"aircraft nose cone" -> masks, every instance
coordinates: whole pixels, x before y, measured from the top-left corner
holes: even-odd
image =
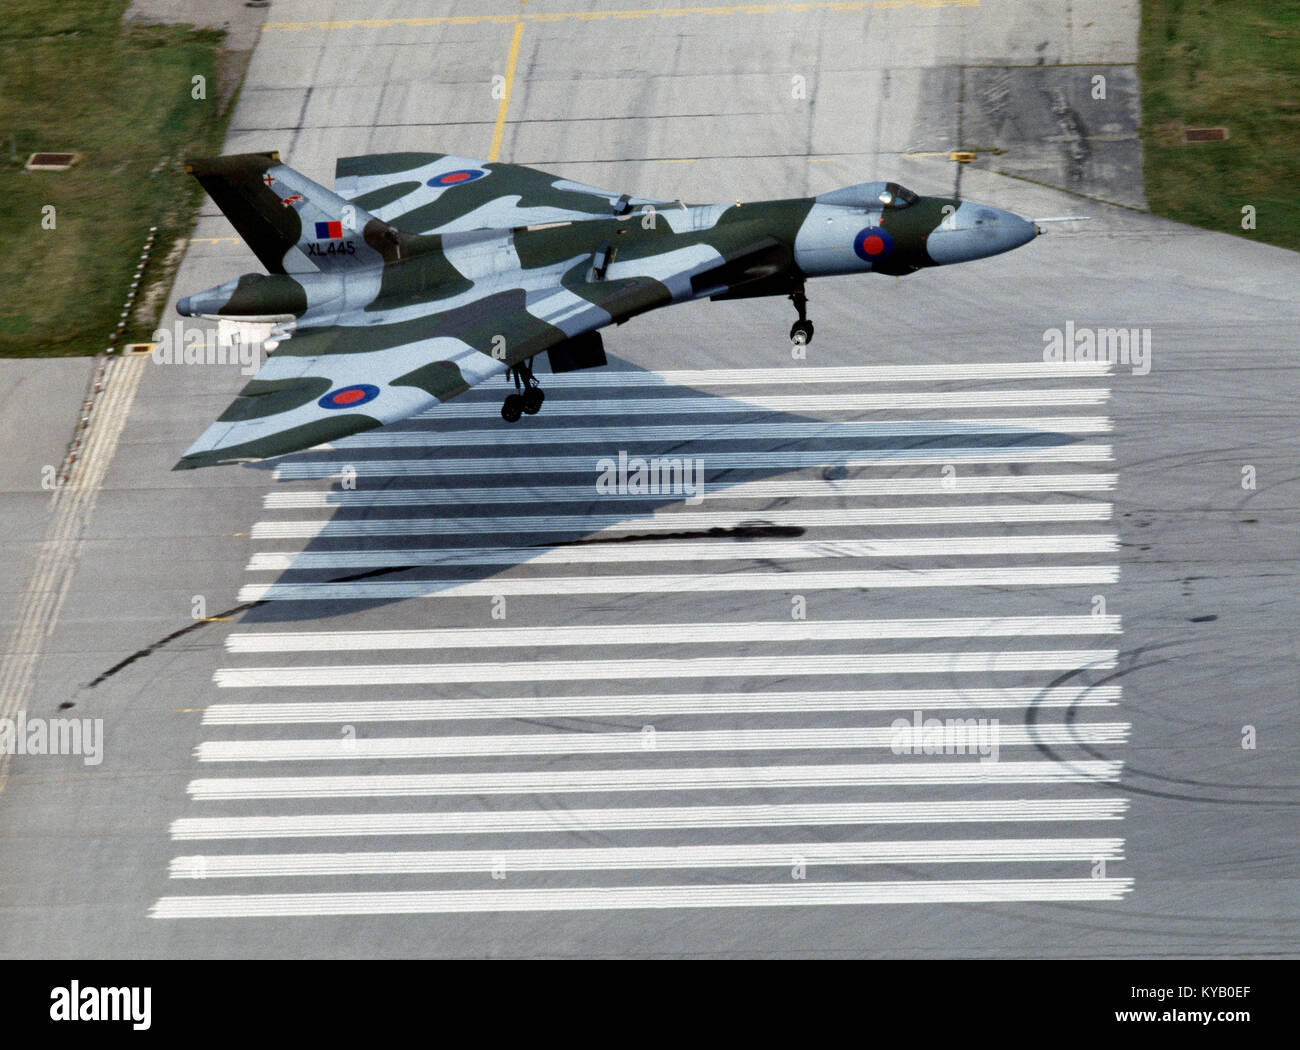
[[[1004,232],[1009,242],[1006,250],[1020,246],[1034,239],[1039,234],[1039,229],[1033,222],[1013,213],[1002,211],[1000,215]]]
[[[967,261],[999,254],[1021,246],[1034,238],[1038,233],[1033,223],[1013,213],[983,205],[966,202],[934,230],[927,240],[927,251],[935,262],[941,264]]]
[[[229,302],[239,283],[238,279],[226,283],[220,286],[190,295],[178,300],[176,308],[179,315],[189,317],[216,315]]]

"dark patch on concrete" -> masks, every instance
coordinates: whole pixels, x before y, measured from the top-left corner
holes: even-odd
[[[1021,177],[1091,197],[1135,207],[1145,207],[1140,139],[1140,100],[1135,72],[1131,66],[1039,66],[1031,67],[972,68],[964,70],[963,147],[1004,152],[983,155],[974,163],[1001,173]]]
[[[925,69],[921,75],[917,91],[917,108],[912,121],[913,137],[908,152],[947,151],[962,148],[959,104],[962,90],[961,68],[948,66]]]
[[[939,67],[924,72],[921,97],[925,105],[960,111],[960,143],[951,140],[921,113],[916,123],[922,134],[914,148],[917,152],[961,149],[977,151],[977,167],[1055,187],[1092,198],[1138,208],[1146,208],[1139,135],[1140,99],[1135,69],[1130,65],[1034,66]]]

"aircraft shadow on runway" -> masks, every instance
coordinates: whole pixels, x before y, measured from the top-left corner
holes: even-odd
[[[948,464],[954,473],[1017,474],[1033,463],[975,464],[980,454],[1056,448],[1086,440],[1078,433],[952,421],[951,417],[1024,415],[1015,409],[854,408],[829,419],[753,405],[752,398],[794,396],[849,397],[834,384],[802,384],[792,364],[793,386],[733,387],[735,396],[664,384],[640,368],[612,357],[595,387],[565,387],[563,377],[541,376],[548,400],[539,414],[509,425],[497,413],[507,384],[494,381],[416,419],[357,435],[321,449],[246,466],[277,473],[264,524],[311,521],[312,535],[300,554],[276,563],[273,552],[294,550],[305,536],[255,530],[256,558],[279,569],[249,573],[240,599],[252,603],[240,619],[245,624],[320,620],[407,600],[420,601],[451,588],[491,578],[567,545],[583,543],[614,547],[643,542],[734,542],[738,560],[754,542],[797,539],[817,524],[820,508],[897,503],[898,497],[772,495],[756,498],[740,486],[788,475],[823,483],[903,477],[941,479]],[[597,459],[618,460],[621,452],[627,455],[629,482],[636,473],[635,457],[703,461],[704,501],[685,508],[687,494],[599,494]],[[969,380],[870,385],[854,389],[883,397],[990,388],[1056,388],[1038,383]],[[368,583],[417,585],[427,596],[295,597],[302,585],[343,584],[350,593]],[[618,572],[620,561],[547,566],[539,571],[566,576]],[[965,497],[940,490],[904,499],[909,506],[943,506]],[[654,525],[654,512],[683,511],[679,528]],[[628,427],[667,427],[648,439],[631,440]],[[734,571],[734,562],[690,562],[709,571]],[[572,430],[539,443],[536,431]],[[1047,407],[1029,414],[1058,416],[1070,411]],[[1015,494],[975,498],[1005,502],[1024,499]],[[650,572],[684,572],[674,561]],[[614,403],[580,408],[573,403],[591,399]],[[326,494],[321,485],[302,478],[333,478]],[[868,525],[857,538],[869,539],[881,530]],[[895,567],[901,560],[880,558],[879,568]],[[645,571],[644,546],[632,559]],[[491,431],[487,443],[465,433]],[[255,588],[272,582],[264,599]],[[883,465],[854,463],[879,457]]]

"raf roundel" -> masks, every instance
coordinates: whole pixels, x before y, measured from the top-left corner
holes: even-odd
[[[461,169],[443,173],[428,180],[427,185],[434,188],[442,188],[455,186],[474,181],[486,176],[488,172],[481,169]]]
[[[889,233],[881,227],[870,227],[859,232],[855,237],[853,243],[854,250],[858,257],[867,262],[872,262],[886,258],[892,253],[894,243]]]
[[[321,408],[333,410],[356,408],[373,400],[379,395],[380,391],[378,387],[368,384],[359,384],[340,388],[330,392],[319,399],[318,404]]]

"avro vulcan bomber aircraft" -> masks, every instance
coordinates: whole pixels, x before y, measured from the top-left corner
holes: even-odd
[[[955,199],[920,196],[893,182],[872,182],[802,199],[692,206],[597,189],[530,168],[439,154],[403,153],[339,159],[333,193],[282,163],[275,152],[194,160],[187,166],[267,269],[179,300],[180,315],[273,322],[268,360],[226,411],[181,458],[177,469],[286,454],[409,417],[502,373],[514,383],[501,412],[510,423],[539,410],[544,399],[531,363],[544,350],[553,373],[605,364],[600,329],[657,308],[692,300],[788,295],[798,314],[789,337],[798,344],[814,336],[806,311],[805,282],[812,277],[872,272],[901,276],[922,268],[988,257],[1024,245],[1041,231],[1035,223],[1005,211]]]

